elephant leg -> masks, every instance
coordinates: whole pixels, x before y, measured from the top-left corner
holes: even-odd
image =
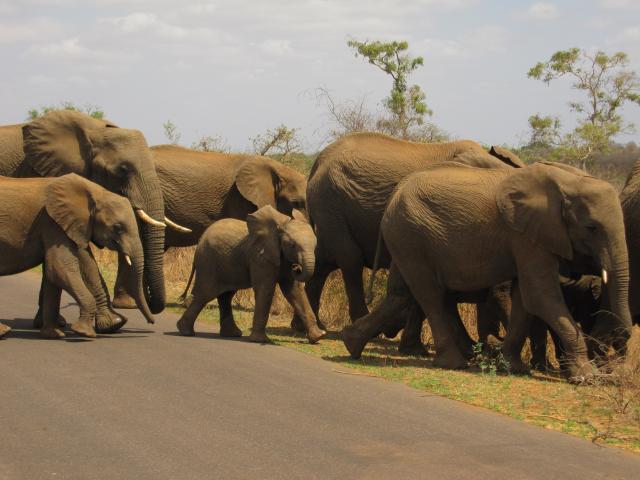
[[[127,319],[113,310],[110,303],[109,294],[104,280],[100,272],[96,261],[91,251],[88,247],[86,250],[79,250],[78,253],[83,278],[87,287],[94,297],[96,304],[97,310],[95,322],[95,329],[97,333],[104,334],[114,333],[127,323]]]
[[[97,311],[96,299],[86,285],[82,275],[82,267],[78,254],[82,255],[81,251],[70,245],[70,241],[65,237],[64,244],[47,245],[47,251],[45,255],[45,274],[50,281],[59,287],[65,289],[79,305],[80,313],[78,320],[70,325],[71,330],[83,336],[92,337],[96,336],[93,324]],[[46,322],[46,318],[42,318]]]
[[[422,356],[427,356],[428,353],[422,341],[422,330],[424,318],[424,314],[418,305],[413,301],[410,307],[409,306],[407,319],[402,334],[398,349],[399,353],[407,355]]]
[[[113,307],[120,309],[136,309],[137,307],[136,303],[133,297],[130,295],[125,286],[127,285],[126,276],[129,268],[124,257],[125,256],[118,252],[118,267],[114,290]],[[113,333],[111,332],[99,332],[102,333]]]
[[[59,327],[57,320],[59,313],[62,289],[47,279],[45,270],[40,294],[41,300],[41,311],[42,325],[40,329],[41,335],[46,338],[62,338],[66,335]]]
[[[305,291],[311,308],[317,320],[318,328],[322,330],[326,330],[326,328],[319,318],[320,301],[322,293],[326,280],[330,273],[334,271],[337,267],[328,263],[325,262],[321,263],[317,263],[314,273],[310,279],[305,283]],[[295,312],[291,323],[291,327],[294,331],[301,332],[305,332],[306,328],[302,320]]]
[[[502,347],[503,355],[510,366],[511,372],[521,374],[529,374],[529,368],[522,360],[521,354],[528,334],[530,332],[533,316],[526,311],[518,282],[514,282],[513,286],[511,318]]]
[[[236,291],[234,290],[222,294],[217,297],[220,315],[220,337],[242,337],[242,332],[235,322],[231,303]]]
[[[194,324],[199,314],[209,301],[216,297],[212,295],[205,296],[201,293],[194,293],[191,302],[177,322],[176,326],[180,334],[184,336],[195,336]]]
[[[293,278],[287,276],[279,280],[279,286],[282,293],[292,307],[297,317],[301,319],[305,327],[307,333],[307,337],[310,343],[316,343],[326,335],[326,331],[319,328],[317,322],[316,317],[309,303],[303,284],[294,280]]]
[[[263,282],[261,285],[254,287],[255,304],[252,327],[251,333],[249,337],[249,341],[259,343],[267,343],[269,340],[266,334],[266,327],[268,320],[272,301],[275,290],[275,286],[276,282]]]
[[[530,249],[526,253],[516,256],[518,272],[518,281],[524,308],[530,313],[544,320],[551,329],[556,332],[561,339],[563,350],[567,355],[567,368],[570,379],[580,381],[593,375],[594,369],[588,360],[586,343],[581,330],[573,319],[564,301],[558,278],[559,274],[557,260],[548,253]]]
[[[545,371],[549,368],[549,364],[547,360],[547,346],[548,326],[540,318],[535,318],[531,324],[529,335],[531,351],[531,359],[530,364],[533,369],[540,371]]]
[[[34,319],[33,324],[33,328],[39,330],[43,327],[42,313],[43,295],[45,279],[44,274],[41,281],[41,287],[39,293],[38,306],[38,310]],[[58,318],[57,323],[58,327],[63,328],[65,327],[67,323],[65,318],[62,315],[58,314]]]
[[[454,295],[445,295],[445,306],[452,331],[455,336],[455,340],[459,350],[467,359],[471,359],[473,356],[473,347],[475,342],[471,339],[463,323],[458,310],[458,305]]]
[[[503,340],[500,335],[500,325],[502,324],[506,330],[511,309],[511,284],[508,282],[496,286],[490,289],[486,301],[477,305],[477,317],[478,341],[485,345],[492,343],[496,340],[501,342]]]

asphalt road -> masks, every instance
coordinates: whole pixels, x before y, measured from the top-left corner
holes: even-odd
[[[122,333],[90,340],[69,335],[65,340],[44,340],[29,328],[36,304],[40,276],[29,273],[0,279],[0,320],[15,329],[0,345],[0,479],[284,479],[381,478],[406,479],[550,479],[640,478],[640,457],[561,434],[526,425],[508,418],[379,379],[335,373],[335,365],[282,347],[218,339],[212,327],[199,324],[200,336],[191,339],[175,335],[175,314],[160,314],[156,326],[148,326],[137,312],[127,311],[130,321]],[[75,317],[76,307],[63,298],[63,313],[69,320]]]

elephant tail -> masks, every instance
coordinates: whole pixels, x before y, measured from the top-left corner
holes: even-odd
[[[192,268],[189,277],[187,284],[184,291],[180,296],[178,299],[179,303],[184,303],[188,294],[195,272],[195,257],[194,260],[192,264]]]
[[[379,228],[379,232],[378,236],[374,261],[368,284],[366,293],[365,298],[366,303],[370,305],[373,300],[373,287],[375,279],[375,275],[380,263],[380,258],[382,250],[382,246],[384,241],[382,235],[382,228]]]

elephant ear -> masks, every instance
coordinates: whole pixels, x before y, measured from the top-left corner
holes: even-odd
[[[556,255],[568,260],[573,259],[573,250],[564,219],[564,212],[569,208],[570,204],[559,183],[553,180],[555,176],[551,166],[539,164],[534,165],[521,169],[506,177],[498,187],[496,199],[499,210],[506,223],[514,230],[523,234],[536,244],[541,246]]]
[[[41,117],[26,124],[22,127],[25,158],[28,163],[37,174],[44,177],[64,175],[68,173],[75,173],[88,177],[90,173],[92,154],[92,148],[91,135],[99,135],[100,129],[108,127],[116,127],[112,123],[102,120],[95,119],[83,113],[69,110],[55,110],[47,113]]]
[[[516,155],[512,152],[504,148],[497,146],[490,146],[489,154],[497,158],[503,162],[515,168],[521,168],[525,167],[524,162]]]
[[[93,198],[93,190],[100,187],[75,174],[67,174],[51,182],[47,187],[45,193],[45,208],[48,214],[62,229],[72,241],[82,248],[86,248],[91,238],[92,232],[92,219],[95,206]]]
[[[240,166],[236,172],[235,179],[236,186],[243,197],[259,208],[268,205],[276,207],[276,191],[278,183],[278,176],[269,163],[265,159],[258,157],[253,157],[244,161]]]
[[[282,214],[269,205],[259,209],[255,212],[247,216],[247,224],[249,232],[249,237],[251,245],[251,251],[257,261],[266,262],[279,268],[281,251],[280,246],[280,230],[291,218]]]

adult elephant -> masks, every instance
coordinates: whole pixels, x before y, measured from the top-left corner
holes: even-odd
[[[165,238],[165,247],[182,247],[195,245],[208,226],[222,218],[246,219],[247,215],[266,205],[271,206],[282,213],[291,216],[294,208],[307,216],[306,201],[306,180],[304,175],[275,160],[262,156],[198,151],[172,145],[153,146],[151,150],[163,196],[166,216],[190,230],[175,231],[167,230]],[[133,301],[122,288],[122,268],[119,269],[114,306],[135,308]]]
[[[320,298],[327,276],[336,269],[341,269],[349,302],[349,313],[352,321],[368,313],[363,291],[362,274],[364,267],[373,268],[380,223],[387,202],[397,184],[411,173],[440,162],[453,161],[486,168],[522,167],[522,162],[513,153],[498,147],[492,147],[488,154],[477,142],[466,140],[436,144],[429,144],[410,142],[375,133],[360,133],[347,136],[329,145],[322,151],[313,165],[308,183],[307,196],[310,217],[318,238],[318,249],[316,255],[316,271],[306,285],[307,293],[314,312],[318,314]],[[383,247],[377,263],[380,268],[388,268],[390,261],[388,252]],[[291,327],[302,331],[303,325],[295,317]]]
[[[640,160],[635,162],[631,172],[628,177],[620,196],[625,223],[626,235],[629,253],[630,271],[630,284],[629,299],[632,318],[634,323],[640,324]]]
[[[76,111],[61,110],[50,112],[27,124],[13,125],[0,127],[0,175],[14,177],[53,177],[74,173],[89,179],[111,191],[126,196],[141,220],[140,233],[144,250],[144,277],[150,310],[154,313],[162,311],[165,304],[165,291],[163,271],[164,229],[164,208],[160,185],[146,140],[140,131],[120,128],[109,121],[96,119]],[[122,323],[96,324],[98,332],[105,333],[117,330]],[[133,285],[132,281],[125,281],[125,285]]]
[[[544,320],[560,337],[566,355],[569,377],[582,378],[591,373],[586,344],[564,301],[558,279],[561,266],[577,269],[589,267],[602,268],[604,281],[608,280],[607,293],[612,315],[608,316],[607,334],[614,331],[620,344],[630,337],[631,321],[628,304],[628,260],[622,212],[615,190],[607,183],[565,166],[539,163],[516,171],[469,168],[463,165],[438,165],[409,176],[398,188],[389,202],[381,224],[383,239],[393,259],[393,269],[406,285],[428,318],[436,346],[436,365],[448,368],[464,368],[471,343],[455,307],[456,295],[476,292],[511,279],[516,279],[512,315],[502,351],[516,370],[526,370],[519,356],[528,330],[526,319],[534,315]],[[371,315],[356,322],[344,336],[346,347],[370,331],[380,319]]]

